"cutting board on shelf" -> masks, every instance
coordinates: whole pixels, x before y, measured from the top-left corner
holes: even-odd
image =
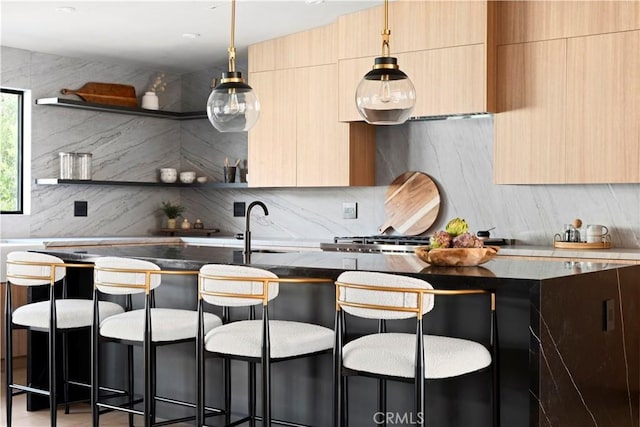
[[[69,89],[62,89],[61,94],[71,94],[79,96],[83,101],[100,104],[115,105],[130,107],[137,107],[138,104],[134,86],[128,85],[111,83],[89,82],[80,88],[75,90]]]
[[[440,196],[437,186],[429,176],[421,172],[406,172],[395,179],[388,188],[385,195],[385,207],[386,221],[378,230],[381,234],[391,228],[404,235],[412,236],[422,234],[432,226],[438,216],[440,204]]]

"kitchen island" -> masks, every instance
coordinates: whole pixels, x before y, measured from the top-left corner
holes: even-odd
[[[423,278],[436,288],[449,289],[483,288],[495,290],[497,295],[501,420],[503,426],[638,426],[640,266],[605,264],[495,259],[481,266],[456,268],[432,267],[412,255],[318,252],[258,253],[252,254],[251,265],[267,269],[281,276],[336,278],[344,270],[363,270],[389,272]],[[322,426],[331,425],[331,357],[319,356],[310,360],[293,361],[273,368],[273,413],[276,418]],[[489,373],[427,384],[427,424],[448,427],[482,427],[490,425]],[[70,261],[92,262],[98,256],[122,256],[151,260],[164,269],[196,269],[207,263],[244,264],[242,252],[232,249],[179,245],[143,245],[49,249],[43,251]],[[436,307],[425,319],[426,333],[453,335],[488,343],[489,319],[483,297],[436,298]],[[334,314],[334,289],[330,284],[281,285],[281,294],[271,309],[272,318],[312,321],[331,328]],[[178,377],[162,367],[177,363],[195,371],[193,346],[184,344],[159,355],[160,372],[167,372],[159,379],[158,390],[181,394],[186,399],[193,399],[195,388],[192,378]],[[369,378],[352,378],[349,383],[351,425],[372,425],[376,406],[375,385]],[[196,283],[194,278],[170,278],[157,293],[157,306],[195,307]],[[390,383],[388,410],[400,414],[411,411],[412,387],[408,384]],[[234,412],[244,413],[246,406],[246,368],[239,364],[233,368]],[[220,402],[217,360],[209,360],[207,384],[213,404]],[[348,325],[350,334],[375,330],[376,324],[350,319]],[[90,277],[78,277],[73,281],[81,293],[90,294]],[[389,330],[413,331],[413,320],[390,325]],[[32,357],[32,370],[38,364]],[[159,406],[160,417],[166,408]]]

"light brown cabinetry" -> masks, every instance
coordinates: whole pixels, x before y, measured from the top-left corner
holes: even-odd
[[[335,63],[337,58],[336,41],[336,25],[332,24],[270,40],[249,46],[249,58],[248,68],[249,72],[269,71],[283,69]]]
[[[337,59],[337,24],[333,24],[253,45],[249,49],[249,81],[259,97],[261,104],[261,116],[255,127],[248,134],[248,160],[251,171],[248,178],[249,187],[294,187],[363,186],[375,184],[375,127],[360,123],[356,124],[339,123],[338,118],[338,88],[335,81],[338,72]]]
[[[334,186],[357,185],[373,185],[375,181],[374,171],[375,155],[375,127],[363,124],[338,123],[337,106],[337,93],[335,89],[335,76],[337,72],[337,66],[333,64],[295,69],[296,92],[306,94],[297,101],[296,121],[297,125],[296,137],[297,141],[297,186]]]
[[[485,43],[488,7],[486,1],[397,1],[389,3],[389,27],[391,31],[391,53],[406,52]],[[379,6],[359,12],[341,16],[338,20],[338,32],[339,36],[338,59],[349,59],[367,56],[379,56],[381,52],[381,31],[384,25],[383,16],[383,7]]]
[[[597,34],[632,30],[640,28],[640,1],[614,0],[592,1],[542,1],[498,1],[498,8],[498,44],[508,44],[573,37]]]
[[[568,39],[567,58],[567,122],[566,145],[567,157],[572,160],[566,162],[567,182],[617,183],[640,182],[640,31],[623,32]]]
[[[640,183],[640,125],[637,119],[640,113],[640,31],[628,29],[640,26],[640,7],[637,2],[615,2],[499,2],[499,42],[522,41],[526,42],[499,45],[497,49],[497,101],[498,113],[494,118],[494,179],[497,184],[580,183]],[[546,37],[555,39],[534,41]],[[591,31],[599,34],[582,35]],[[599,33],[610,30],[620,32]]]
[[[555,40],[502,46],[498,48],[497,84],[498,90],[497,105],[500,113],[494,116],[494,178],[496,183],[545,183],[564,182],[565,178],[566,151],[565,147],[566,73],[566,40]]]
[[[297,161],[296,146],[296,117],[295,100],[293,93],[294,70],[276,70],[249,74],[249,80],[253,88],[258,95],[261,105],[261,117],[248,134],[248,163],[250,167],[250,172],[247,180],[249,186],[295,186]],[[288,103],[284,101],[285,97],[289,99]]]
[[[389,24],[391,31],[391,55],[397,57],[401,69],[409,76],[415,85],[417,97],[412,117],[447,115],[491,111],[495,110],[493,27],[495,6],[493,2],[473,1],[399,1],[389,4]],[[381,39],[379,35],[383,25],[383,9],[379,7],[340,17],[338,21],[339,46],[339,118],[342,122],[363,120],[357,111],[354,99],[356,88],[365,73],[372,68],[373,58],[381,54]]]

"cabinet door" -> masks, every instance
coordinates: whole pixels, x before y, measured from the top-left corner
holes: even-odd
[[[412,1],[397,1],[389,3],[389,14],[390,44],[392,56],[398,53],[438,48],[484,43],[487,25],[487,1],[422,1],[414,0]],[[384,10],[382,6],[339,17],[338,23],[339,45],[339,59],[349,59],[381,55],[381,32],[384,27]]]
[[[349,186],[349,124],[338,122],[337,101],[337,91],[335,85],[337,65],[324,65],[296,69],[295,85],[298,96],[297,111],[297,186]]]
[[[250,74],[250,82],[259,98],[261,105],[261,115],[254,128],[249,131],[248,140],[248,185],[252,187],[285,186],[296,186],[296,116],[295,93],[292,89],[294,79],[293,70],[279,70]],[[282,102],[285,95],[290,99],[286,102]]]
[[[569,39],[568,46],[567,98],[568,102],[567,121],[567,159],[567,181],[574,183],[621,183],[640,182],[640,30]]]
[[[566,51],[566,39],[531,43],[500,46],[497,53],[497,100],[499,113],[494,116],[494,181],[499,184],[546,183],[561,183],[565,181]]]
[[[581,36],[596,34],[640,29],[640,2],[634,1],[601,0],[597,1],[554,1],[543,0],[539,1],[497,1],[499,23],[498,44],[507,44]]]
[[[416,106],[412,114],[413,117],[474,113],[487,111],[486,84],[486,61],[484,44],[478,44],[397,54],[398,64],[413,82],[416,89]],[[373,57],[346,60],[340,60],[339,65],[339,121],[357,121],[362,120],[356,108],[355,99],[356,88],[362,78],[372,67]]]

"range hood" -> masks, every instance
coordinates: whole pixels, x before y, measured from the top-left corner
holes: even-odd
[[[492,116],[492,113],[484,112],[478,112],[476,113],[455,114],[447,115],[425,116],[417,116],[409,118],[407,121],[426,121],[447,120],[451,120],[470,119],[490,117]]]

